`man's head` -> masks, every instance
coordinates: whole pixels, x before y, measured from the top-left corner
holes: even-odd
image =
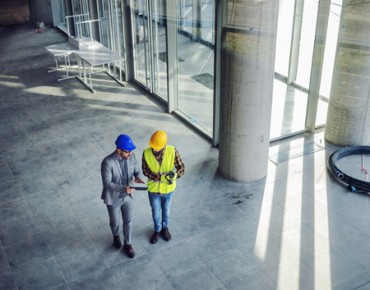
[[[128,159],[131,155],[131,153],[136,147],[129,135],[123,134],[122,134],[118,136],[115,142],[115,144],[117,148],[117,152],[120,156],[121,158]]]
[[[153,150],[158,151],[162,149],[166,146],[167,142],[167,135],[165,131],[161,130],[156,130],[152,135],[149,142],[149,145]]]

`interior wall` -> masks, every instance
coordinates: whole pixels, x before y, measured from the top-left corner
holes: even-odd
[[[49,25],[52,26],[53,22],[52,18],[51,1],[49,0],[29,0],[30,2],[30,8],[31,12],[30,21],[33,25],[37,22],[44,22],[45,25]]]
[[[45,25],[52,25],[52,17],[50,0],[0,0],[0,26],[8,26],[27,23],[36,24],[36,22],[44,22]]]
[[[28,23],[30,19],[30,15],[29,2],[28,0],[2,0],[4,1],[0,1],[0,26],[8,26],[18,24]]]

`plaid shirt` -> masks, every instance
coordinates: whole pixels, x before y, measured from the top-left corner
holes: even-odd
[[[152,180],[156,180],[156,181],[160,180],[160,175],[151,171],[145,159],[145,158],[143,153],[142,162],[142,168],[143,174],[147,177]],[[185,166],[181,159],[181,158],[176,148],[175,149],[175,154],[174,165],[177,171],[177,178],[180,178],[185,172]],[[163,149],[159,151],[156,151],[152,150],[153,153],[155,157],[159,164],[161,164],[163,159],[164,154],[164,150]]]

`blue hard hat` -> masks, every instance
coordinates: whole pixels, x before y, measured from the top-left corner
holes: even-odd
[[[136,147],[129,135],[124,134],[122,134],[118,136],[115,142],[116,147],[123,150],[131,151],[135,149],[136,149]]]

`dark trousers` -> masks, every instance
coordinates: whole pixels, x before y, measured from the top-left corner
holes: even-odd
[[[113,236],[119,236],[120,217],[120,213],[122,217],[123,226],[123,230],[124,244],[131,244],[132,221],[132,198],[126,195],[121,203],[112,205],[107,205],[108,213],[109,214],[110,226]]]

